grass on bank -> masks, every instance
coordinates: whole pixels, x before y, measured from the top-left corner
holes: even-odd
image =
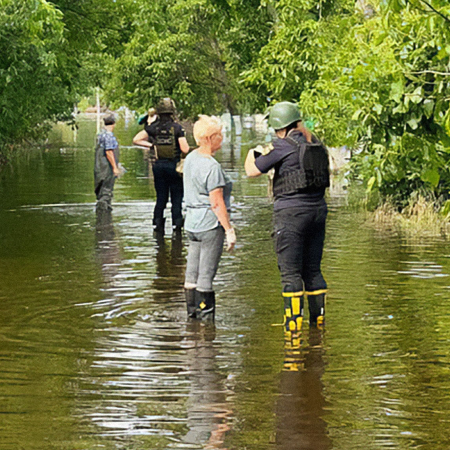
[[[368,222],[378,229],[389,230],[402,233],[412,237],[419,237],[433,236],[450,237],[450,201],[443,202],[436,199],[428,199],[419,194],[414,194],[410,198],[406,206],[400,209],[389,199],[386,200],[372,212],[368,211]]]
[[[450,200],[439,199],[419,192],[414,192],[402,207],[392,198],[383,199],[375,193],[368,194],[361,185],[352,182],[349,186],[346,203],[348,208],[359,212],[363,211],[365,215],[367,224],[381,232],[400,234],[412,238],[435,236],[450,238]]]

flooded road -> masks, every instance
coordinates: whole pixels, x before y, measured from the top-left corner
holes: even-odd
[[[137,127],[119,122],[116,132],[121,146],[121,161],[128,171],[116,184],[111,218],[98,223],[94,212],[93,169],[94,121],[81,121],[77,134],[63,125],[54,129],[48,147],[18,154],[0,173],[0,449],[53,450],[123,449],[130,450],[176,449],[283,450],[306,449],[449,449],[450,369],[450,244],[439,236],[415,240],[369,227],[363,213],[354,211],[338,188],[331,193],[323,271],[329,285],[326,332],[320,333],[305,326],[298,346],[284,340],[282,328],[282,305],[278,270],[270,236],[272,207],[266,197],[266,179],[248,180],[242,165],[248,148],[257,141],[248,131],[238,140],[227,141],[218,158],[235,183],[232,217],[239,237],[235,253],[224,254],[215,283],[218,304],[214,329],[186,321],[183,286],[187,239],[173,237],[169,230],[164,239],[154,238],[151,223],[155,194],[144,151],[129,146]]]

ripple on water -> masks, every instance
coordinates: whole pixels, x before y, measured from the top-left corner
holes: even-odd
[[[217,316],[215,329],[186,322],[183,286],[187,239],[173,239],[168,219],[165,239],[153,237],[151,215],[154,201],[127,200],[127,192],[136,199],[147,188],[148,168],[136,148],[122,152],[130,171],[128,180],[119,180],[111,221],[96,221],[93,203],[69,202],[72,190],[92,201],[91,180],[86,178],[86,188],[70,185],[67,192],[56,192],[36,170],[7,179],[10,184],[25,192],[14,205],[8,195],[8,212],[2,212],[0,275],[1,396],[6,400],[1,408],[0,441],[4,448],[121,448],[129,450],[146,448],[291,449],[299,445],[309,449],[445,448],[448,439],[450,318],[448,296],[449,253],[445,239],[407,240],[397,234],[374,231],[361,215],[347,208],[343,197],[331,198],[323,267],[329,286],[326,333],[310,331],[306,323],[299,341],[283,340],[282,323],[282,305],[279,276],[271,238],[271,206],[265,197],[265,180],[248,181],[229,159],[225,166],[239,174],[234,215],[239,244],[234,254],[224,254],[216,280]],[[91,173],[92,151],[67,150],[47,157],[58,163],[53,181],[62,173]],[[29,177],[36,172],[40,181]]]

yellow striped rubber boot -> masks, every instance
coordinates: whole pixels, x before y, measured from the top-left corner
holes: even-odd
[[[323,328],[325,321],[325,303],[327,290],[323,289],[309,292],[306,292],[308,300],[310,318],[309,319],[310,326],[317,326],[317,328]]]
[[[283,292],[284,302],[284,324],[286,332],[297,332],[301,331],[302,323],[303,319],[304,297],[304,292]]]

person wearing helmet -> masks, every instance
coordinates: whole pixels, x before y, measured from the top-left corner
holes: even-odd
[[[156,160],[152,167],[157,197],[153,215],[153,224],[156,232],[164,233],[165,225],[164,212],[170,196],[172,208],[172,226],[177,231],[181,231],[183,224],[182,208],[183,192],[183,179],[176,170],[177,163],[181,160],[181,155],[189,153],[189,147],[183,127],[174,120],[174,115],[176,111],[174,101],[169,98],[162,98],[156,107],[156,112],[158,116],[158,120],[146,124],[143,130],[136,135],[133,140],[133,144],[155,149]]]
[[[325,233],[327,207],[324,197],[325,190],[329,185],[329,166],[327,149],[302,124],[299,110],[296,104],[289,102],[281,102],[271,107],[268,123],[276,132],[276,138],[273,143],[273,150],[264,155],[250,149],[245,162],[245,169],[248,176],[257,177],[273,168],[275,170],[273,187],[274,199],[274,243],[283,286],[285,330],[294,333],[300,331],[302,325],[305,294],[308,297],[310,324],[321,327],[324,321],[325,307],[325,297],[327,286],[321,271],[321,263]]]

